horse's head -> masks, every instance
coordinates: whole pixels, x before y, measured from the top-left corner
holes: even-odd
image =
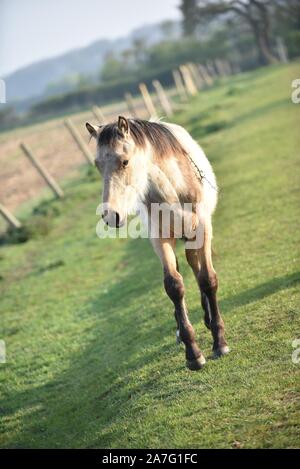
[[[97,142],[97,152],[95,163],[103,178],[103,219],[110,227],[120,227],[124,225],[128,214],[133,212],[137,205],[139,195],[144,193],[147,182],[147,175],[145,169],[145,158],[141,157],[141,150],[131,135],[129,122],[125,117],[119,116],[118,122],[99,127],[86,123],[86,126],[91,136],[95,138]]]

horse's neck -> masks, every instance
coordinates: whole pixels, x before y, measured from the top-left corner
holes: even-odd
[[[178,195],[170,176],[170,172],[168,169],[167,164],[157,159],[153,159],[149,161],[148,170],[148,184],[147,188],[146,199],[151,203],[156,202],[160,202],[175,203],[179,201]]]

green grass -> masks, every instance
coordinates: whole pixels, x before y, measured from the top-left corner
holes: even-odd
[[[41,216],[51,217],[51,226],[47,235],[34,237],[24,244],[2,246],[0,250],[1,282],[1,319],[0,338],[6,341],[7,364],[0,364],[0,446],[5,447],[124,447],[198,447],[299,447],[299,365],[292,363],[292,342],[299,333],[299,148],[300,144],[299,121],[300,105],[291,104],[291,80],[300,76],[299,62],[288,66],[274,67],[235,77],[198,96],[175,118],[199,139],[215,169],[221,190],[218,208],[214,220],[215,267],[219,275],[219,298],[232,353],[218,361],[209,360],[202,371],[195,373],[186,370],[183,349],[175,345],[175,325],[172,306],[163,289],[160,265],[147,240],[99,240],[95,233],[96,217],[95,210],[99,200],[100,182],[83,174],[81,179],[67,183],[65,201],[47,203]],[[179,245],[179,258],[185,281],[189,311],[201,347],[207,357],[210,353],[212,339],[203,324],[198,292],[191,272],[184,261],[183,246]]]

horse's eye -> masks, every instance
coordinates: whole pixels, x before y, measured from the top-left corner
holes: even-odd
[[[129,161],[130,160],[123,160],[122,165],[123,163],[123,167],[126,167],[128,165]]]

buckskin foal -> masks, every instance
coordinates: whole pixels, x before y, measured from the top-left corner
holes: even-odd
[[[189,319],[184,297],[184,288],[183,279],[179,272],[178,264],[174,250],[177,238],[181,237],[185,243],[186,258],[193,271],[200,290],[205,325],[211,330],[213,341],[213,356],[217,358],[230,352],[224,336],[224,323],[221,317],[217,300],[217,292],[218,282],[216,273],[213,267],[211,251],[212,229],[211,219],[217,202],[216,180],[210,164],[200,147],[182,127],[168,123],[130,119],[120,116],[117,122],[102,126],[86,125],[90,135],[96,139],[97,145],[96,165],[103,177],[103,219],[111,227],[121,227],[126,222],[127,216],[136,206],[143,207],[144,216],[151,218],[151,208],[153,204],[180,205],[175,216],[171,218],[169,236],[162,235],[162,227],[158,226],[157,236],[149,235],[154,249],[161,261],[163,268],[165,290],[174,304],[177,327],[177,340],[184,342],[188,369],[200,370],[206,362],[204,356],[196,343],[194,329]],[[183,207],[187,203],[191,205],[190,220],[192,224],[192,230],[178,236],[174,224],[180,209],[183,221],[189,217]],[[195,240],[195,232],[200,226],[202,230],[201,242],[195,245],[191,241]]]

